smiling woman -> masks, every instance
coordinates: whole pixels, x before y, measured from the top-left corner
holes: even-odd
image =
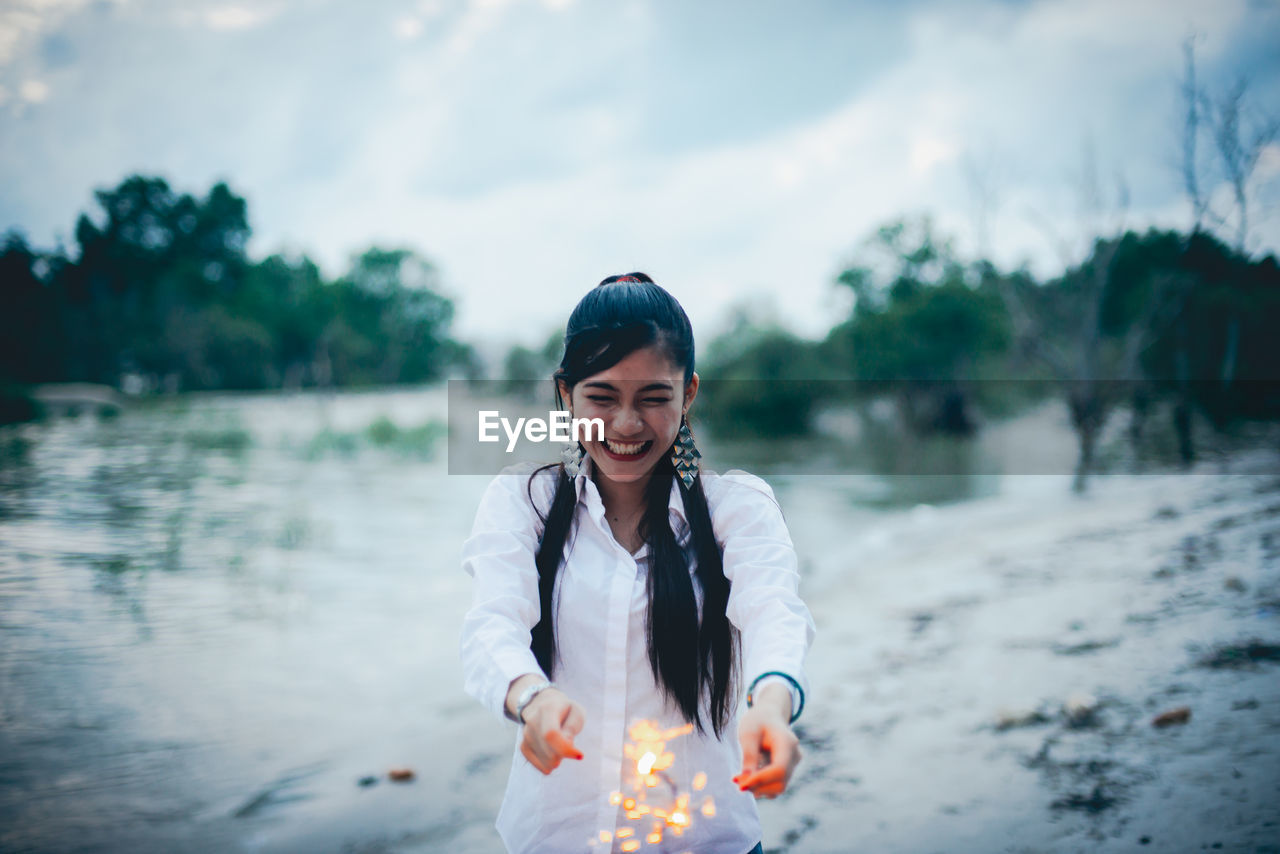
[[[568,445],[564,463],[535,469],[513,467],[489,484],[463,552],[463,566],[474,578],[473,606],[464,619],[461,646],[465,688],[493,711],[522,725],[497,827],[509,851],[527,854],[599,849],[625,852],[672,834],[680,848],[715,854],[749,854],[762,836],[754,799],[783,793],[801,756],[792,725],[804,707],[804,658],[814,636],[813,620],[797,592],[797,560],[782,514],[767,483],[743,472],[702,473],[687,417],[698,391],[692,328],[680,303],[641,272],[606,279],[583,298],[568,320],[563,358],[555,376],[558,402],[576,418],[600,422],[604,431]],[[680,743],[665,751],[665,741],[679,735]]]

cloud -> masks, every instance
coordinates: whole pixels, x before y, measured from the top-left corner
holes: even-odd
[[[963,158],[987,156],[998,163],[988,239],[998,260],[1012,266],[1027,260],[1044,275],[1080,254],[1088,236],[1077,212],[1081,146],[1095,139],[1104,182],[1120,169],[1135,192],[1130,221],[1175,225],[1177,178],[1152,158],[1172,131],[1168,123],[1187,20],[1203,19],[1206,63],[1220,59],[1249,12],[1244,2],[1151,7],[1044,2],[1028,7],[929,7],[910,16],[910,47],[896,63],[843,105],[809,122],[759,139],[707,147],[673,156],[596,157],[578,172],[536,181],[506,182],[467,201],[391,196],[379,201],[385,233],[419,234],[440,248],[453,279],[477,293],[502,292],[514,263],[530,287],[499,305],[462,306],[461,323],[489,331],[541,315],[550,324],[592,280],[624,268],[658,268],[679,283],[694,316],[706,321],[747,291],[787,293],[781,314],[801,330],[817,335],[825,328],[833,274],[854,256],[861,236],[892,216],[927,210],[971,252],[977,245],[974,203],[961,169]]]
[[[411,40],[417,38],[423,32],[423,23],[419,18],[411,16],[406,16],[396,20],[393,26],[396,34],[399,38],[406,40]]]
[[[508,8],[514,5],[517,0],[467,0],[464,12],[459,23],[454,26],[443,47],[443,54],[447,62],[458,62],[469,54],[484,35],[498,26]]]
[[[23,46],[56,32],[70,47],[74,61],[55,72],[25,66],[0,79],[9,93],[9,115],[24,103],[23,81],[42,81],[54,94],[0,138],[5,184],[0,217],[30,227],[36,239],[70,226],[90,191],[136,170],[165,174],[180,188],[199,192],[221,177],[249,198],[258,254],[286,245],[312,249],[332,274],[371,242],[415,245],[438,262],[460,298],[459,324],[465,335],[517,334],[538,342],[588,287],[608,273],[646,269],[680,296],[700,329],[720,318],[727,304],[761,293],[780,294],[778,317],[809,334],[820,334],[838,312],[831,280],[871,229],[892,216],[927,211],[969,251],[979,244],[976,204],[963,164],[985,164],[987,244],[1001,263],[1062,264],[1056,245],[1077,234],[1080,148],[1092,138],[1104,181],[1120,170],[1133,191],[1132,220],[1178,225],[1177,181],[1168,159],[1183,36],[1199,25],[1205,78],[1235,72],[1242,38],[1261,45],[1280,33],[1276,15],[1239,0],[1147,2],[1041,0],[1032,3],[756,4],[655,0],[559,5],[531,0],[334,3],[318,16],[308,4],[202,4],[161,15],[143,13],[170,7],[148,0],[108,20],[71,12],[55,28],[39,15]],[[1280,82],[1280,67],[1252,64],[1263,95]],[[1275,227],[1259,224],[1258,239],[1276,245]],[[211,33],[208,16],[219,10],[222,29]]]
[[[69,17],[81,11],[95,0],[7,0],[0,8],[0,68],[11,64],[37,42],[40,36],[52,30]],[[117,5],[127,0],[101,0],[105,7]]]
[[[49,97],[49,87],[45,82],[38,80],[30,79],[23,82],[19,90],[19,94],[22,99],[28,103],[33,104],[38,104],[43,102]]]
[[[270,13],[260,6],[252,7],[237,5],[226,5],[208,8],[203,13],[203,21],[208,28],[215,31],[237,31],[251,29],[260,25],[270,17]]]

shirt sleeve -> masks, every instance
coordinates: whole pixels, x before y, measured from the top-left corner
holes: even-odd
[[[729,472],[721,477],[721,495],[712,510],[713,526],[722,545],[724,572],[731,584],[727,610],[728,617],[741,634],[744,688],[763,674],[773,671],[785,673],[795,679],[806,695],[810,692],[803,662],[817,632],[811,614],[798,593],[798,562],[791,537],[771,488],[762,479],[745,473]],[[798,707],[793,699],[793,714]]]
[[[543,672],[530,648],[531,630],[541,617],[535,557],[540,522],[526,492],[529,474],[503,472],[490,483],[480,502],[471,533],[462,549],[462,566],[474,579],[471,607],[464,616],[460,639],[460,653],[465,691],[497,715],[504,716],[505,699],[510,683],[520,675]]]

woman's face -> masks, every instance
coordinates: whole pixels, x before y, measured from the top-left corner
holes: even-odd
[[[637,349],[610,368],[581,380],[567,396],[573,418],[599,418],[603,421],[605,442],[585,439],[582,443],[600,474],[616,482],[632,482],[647,478],[661,457],[667,453],[675,440],[684,414],[696,395],[699,379],[695,372],[688,386],[684,385],[684,370],[671,364],[667,357],[654,346]],[[561,383],[562,395],[568,391]]]

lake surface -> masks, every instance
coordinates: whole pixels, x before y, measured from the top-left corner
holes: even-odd
[[[493,780],[505,777],[503,742],[479,705],[461,693],[457,632],[471,593],[458,554],[488,476],[448,475],[444,442],[431,425],[446,420],[446,392],[436,389],[333,394],[192,396],[137,405],[108,420],[85,415],[4,429],[0,444],[0,851],[394,850],[396,828],[413,827],[414,842],[431,847],[432,834],[461,846],[458,827],[491,840]],[[1008,486],[983,454],[1018,452],[1017,436],[1043,443],[1047,433],[1072,454],[1062,414],[1049,413],[1017,430],[938,450],[943,468],[928,476],[878,475],[831,477],[795,474],[795,460],[821,460],[831,445],[705,445],[714,468],[741,467],[765,473],[781,458],[794,474],[772,477],[802,557],[830,550],[904,508],[995,493]],[[389,783],[385,771],[398,765],[416,768],[414,784]],[[479,732],[490,742],[482,752],[460,746]],[[341,828],[354,826],[363,840],[343,840]]]

